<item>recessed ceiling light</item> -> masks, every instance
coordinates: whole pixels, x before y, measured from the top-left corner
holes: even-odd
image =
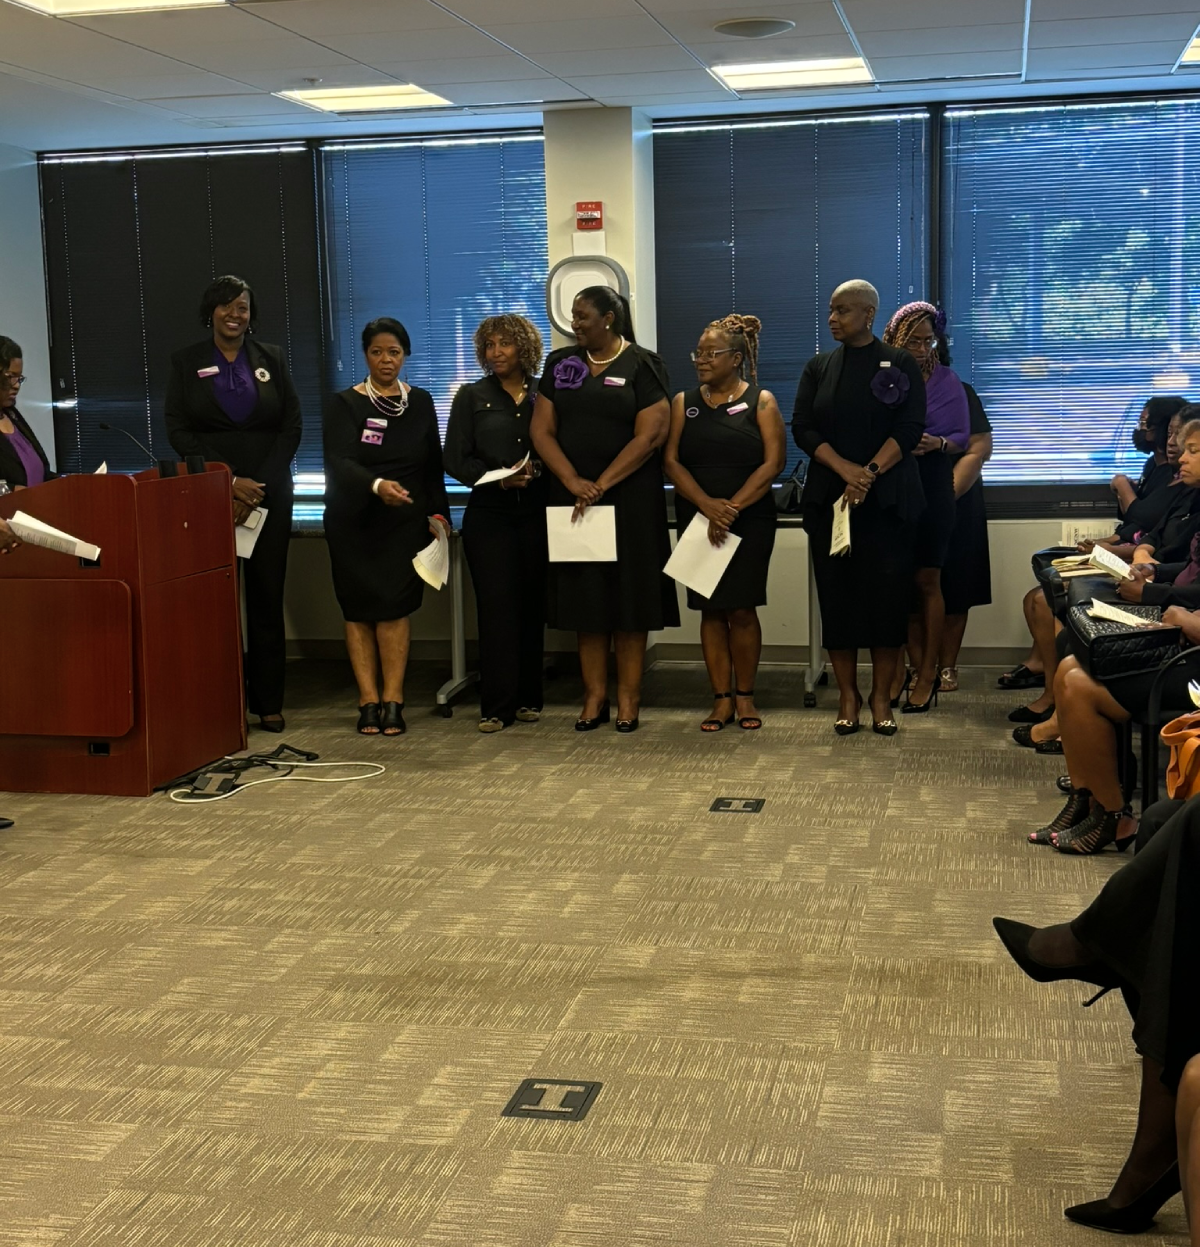
[[[9,0],[10,3],[45,14],[58,17],[74,17],[223,6],[228,0]]]
[[[713,27],[714,31],[723,35],[745,38],[760,39],[784,33],[795,28],[796,23],[790,20],[773,18],[742,18],[726,20],[718,23]]]
[[[378,86],[306,89],[275,92],[278,96],[323,112],[342,113],[369,111],[374,112],[416,108],[453,107],[450,101],[414,84],[387,84]]]
[[[1185,50],[1179,63],[1182,65],[1193,65],[1200,64],[1200,32],[1191,41]]]
[[[711,67],[710,72],[732,90],[771,90],[787,88],[868,83],[874,80],[862,57],[847,57],[809,60],[720,65]]]

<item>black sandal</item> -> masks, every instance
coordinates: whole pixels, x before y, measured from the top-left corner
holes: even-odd
[[[1091,793],[1086,789],[1072,789],[1065,804],[1056,817],[1047,825],[1028,834],[1029,843],[1040,845],[1054,845],[1057,834],[1066,832],[1082,823],[1088,816],[1091,806]]]
[[[751,715],[747,716],[741,716],[738,721],[739,728],[743,730],[759,730],[762,726],[762,720],[760,716],[756,715]],[[752,697],[754,694],[754,689],[748,690],[735,689],[736,695],[740,697]]]
[[[1098,804],[1088,817],[1074,827],[1053,837],[1052,844],[1062,854],[1091,855],[1101,852],[1106,846],[1115,842],[1117,829],[1123,814],[1122,810],[1108,811]]]
[[[727,718],[723,720],[713,717],[707,718],[700,723],[700,731],[711,733],[719,731],[734,720],[735,715],[731,713]],[[713,693],[714,701],[731,700],[733,696],[732,691]]]
[[[997,686],[1004,689],[1013,690],[1046,686],[1044,673],[1033,673],[1025,664],[1020,664],[1010,672],[1002,674],[997,680]]]
[[[358,734],[375,735],[381,733],[380,708],[380,703],[375,702],[360,704],[357,728]]]
[[[404,734],[407,730],[405,721],[401,713],[406,703],[389,701],[382,703],[381,724],[383,736],[393,736]]]

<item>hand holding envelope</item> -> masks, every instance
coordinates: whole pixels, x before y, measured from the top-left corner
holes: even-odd
[[[550,562],[616,562],[615,507],[611,506],[590,507],[578,514],[578,507],[547,507],[547,528]]]

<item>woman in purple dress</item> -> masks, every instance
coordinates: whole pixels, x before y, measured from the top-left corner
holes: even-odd
[[[23,360],[21,347],[9,337],[0,336],[0,480],[14,490],[35,487],[54,477],[45,454],[35,434],[16,408],[16,401],[24,378],[22,374]]]
[[[954,486],[954,458],[966,450],[971,433],[967,395],[959,378],[938,356],[939,339],[945,328],[945,315],[928,302],[914,302],[901,307],[891,318],[883,335],[884,343],[907,350],[919,365],[926,387],[926,430],[914,451],[927,506],[918,521],[915,552],[917,609],[910,617],[908,652],[913,669],[900,688],[893,688],[894,701],[905,686],[910,687],[903,713],[923,713],[936,704],[939,683],[938,666],[945,621],[945,609],[941,586],[941,570],[945,562],[956,517]]]

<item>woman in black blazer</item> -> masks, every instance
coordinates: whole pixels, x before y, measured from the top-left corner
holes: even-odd
[[[9,337],[0,336],[0,479],[13,489],[32,487],[54,478],[55,473],[50,470],[47,458],[35,434],[16,408],[16,400],[24,378],[22,374],[23,360],[21,347]]]
[[[897,729],[889,710],[893,675],[906,639],[914,566],[915,521],[924,508],[923,488],[912,453],[924,433],[926,400],[923,376],[914,358],[902,349],[886,346],[871,332],[879,295],[869,283],[859,280],[840,285],[831,299],[829,325],[839,348],[816,356],[806,365],[797,390],[792,426],[795,442],[812,458],[801,502],[820,601],[823,638],[839,686],[840,706],[834,730],[843,736],[857,731],[862,699],[857,686],[857,649],[869,648],[873,668],[870,701],[874,732],[891,736]],[[836,507],[849,511],[850,553],[830,556]]]
[[[302,420],[299,402],[281,348],[250,340],[257,314],[253,292],[246,282],[235,276],[218,277],[203,294],[200,311],[202,322],[212,330],[212,337],[173,354],[165,408],[166,426],[172,446],[182,456],[196,455],[227,464],[233,473],[233,519],[238,524],[259,504],[268,514],[251,559],[243,561],[247,623],[246,671],[248,706],[266,730],[282,733],[285,664],[284,587],[292,519],[293,487],[290,465],[301,440]]]

